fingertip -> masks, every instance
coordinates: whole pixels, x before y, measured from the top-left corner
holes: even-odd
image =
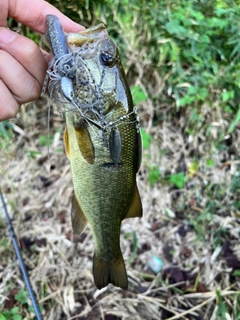
[[[0,121],[2,121],[15,117],[19,109],[19,105],[18,103],[15,99],[12,94],[5,85],[3,81],[1,79],[0,81]]]
[[[27,89],[25,93],[25,100],[20,98],[17,98],[17,101],[22,104],[23,103],[30,102],[35,100],[39,98],[42,90],[42,84],[37,81],[36,79],[32,78],[29,77],[29,85],[28,83]]]
[[[26,25],[35,31],[40,32],[42,35],[45,31],[45,20],[47,14],[52,14],[57,16],[60,20],[62,25],[65,32],[78,32],[86,28],[71,20],[52,5],[46,1],[38,0],[33,1],[25,0],[18,0],[17,2],[14,1],[10,1],[9,12],[9,16]]]
[[[41,87],[43,83],[45,77],[48,64],[45,58],[46,54],[43,54],[43,51],[39,48],[35,42],[22,36],[18,34],[9,44],[3,44],[1,41],[1,34],[6,31],[0,29],[0,78],[2,78],[5,84],[10,88],[11,92],[17,96],[25,97],[25,92],[29,92],[28,88],[29,84],[25,83],[23,86],[24,78],[25,82],[30,81],[30,85],[30,87],[34,89],[34,93],[37,86],[37,91],[39,91],[38,87]],[[38,85],[35,84],[35,79],[38,83]],[[31,79],[29,79],[31,75]]]
[[[10,30],[4,27],[0,27],[0,44],[3,45],[7,45],[13,41],[15,40],[18,35],[17,33]]]
[[[19,110],[19,106],[15,100],[14,101],[10,101],[12,102],[8,104],[7,103],[2,105],[1,103],[0,107],[0,123],[1,121],[5,121],[7,120],[15,117]]]

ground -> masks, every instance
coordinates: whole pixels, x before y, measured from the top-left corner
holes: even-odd
[[[65,154],[62,136],[64,129],[64,121],[54,107],[50,117],[50,135],[48,139],[47,102],[43,98],[35,103],[22,107],[18,116],[13,121],[13,137],[2,139],[1,158],[1,186],[32,284],[45,319],[224,319],[239,319],[239,283],[240,267],[239,222],[240,214],[236,204],[239,200],[239,158],[240,135],[233,134],[224,141],[227,147],[222,152],[216,152],[211,141],[215,139],[217,123],[207,138],[201,131],[193,137],[186,135],[182,129],[183,117],[179,116],[174,125],[166,120],[153,126],[149,121],[147,102],[139,107],[139,112],[143,128],[144,149],[142,165],[137,177],[138,184],[143,205],[143,217],[123,220],[121,231],[121,244],[129,279],[129,289],[124,291],[111,285],[99,291],[95,287],[92,274],[93,240],[89,228],[80,236],[73,235],[71,226],[70,215],[72,188],[70,166]],[[2,210],[0,230],[0,311],[12,310],[16,305],[23,319],[32,319],[34,314],[29,311],[30,300],[27,296]]]

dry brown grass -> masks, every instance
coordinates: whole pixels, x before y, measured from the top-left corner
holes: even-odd
[[[227,210],[227,204],[232,198],[230,187],[232,176],[239,170],[240,162],[226,151],[224,162],[221,158],[223,154],[210,153],[211,144],[201,131],[190,141],[181,129],[184,119],[180,118],[174,124],[166,121],[152,127],[151,107],[147,102],[140,107],[140,116],[146,129],[153,137],[150,149],[144,150],[142,167],[138,175],[138,183],[143,204],[144,218],[123,221],[121,232],[121,244],[125,259],[129,278],[129,291],[124,291],[111,286],[98,291],[94,284],[92,274],[93,241],[89,228],[79,237],[72,234],[70,218],[70,204],[72,192],[70,165],[64,153],[62,137],[64,123],[56,110],[52,113],[50,133],[55,135],[49,148],[39,143],[40,136],[47,137],[47,101],[41,100],[34,104],[23,107],[14,122],[14,137],[11,143],[1,150],[1,187],[7,202],[17,236],[20,242],[24,258],[36,296],[43,309],[43,319],[170,319],[221,319],[217,312],[221,302],[226,308],[226,319],[236,319],[239,312],[239,278],[233,275],[233,270],[240,269],[239,222],[240,212]],[[0,247],[0,308],[12,308],[15,303],[13,297],[24,285],[3,217],[1,217],[0,240],[8,239],[8,245]],[[150,186],[148,174],[153,166],[158,166],[162,175],[184,171],[189,178],[183,189],[175,188],[163,179]],[[214,183],[226,186],[225,195],[219,198],[219,208],[212,214],[207,214],[203,220],[195,224],[197,218],[204,213],[209,200],[209,194],[205,191]],[[154,254],[163,261],[163,268],[157,275],[148,267],[149,260]],[[199,168],[193,175],[189,170],[189,166],[198,154]],[[24,320],[33,318],[25,305],[19,308]],[[232,150],[239,151],[240,135],[236,134],[231,145]],[[206,167],[206,159],[211,155],[216,164],[211,167]],[[137,255],[134,254],[134,232],[137,240]],[[219,231],[219,244],[215,239]],[[160,154],[160,150],[166,151]]]

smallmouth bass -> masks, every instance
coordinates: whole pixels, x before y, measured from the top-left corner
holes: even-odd
[[[57,17],[52,15],[46,15],[46,34],[53,53],[53,59],[49,66],[43,91],[47,91],[50,98],[57,102],[66,119],[66,127],[64,138],[66,153],[71,163],[71,167],[74,191],[71,214],[73,231],[79,235],[89,223],[94,238],[95,250],[93,261],[93,270],[94,282],[99,290],[110,283],[123,289],[127,289],[128,283],[125,266],[120,246],[120,229],[122,220],[142,216],[142,206],[136,182],[136,174],[140,167],[142,147],[138,116],[134,108],[130,92],[116,46],[110,38],[103,24],[75,33],[64,34],[60,23]]]

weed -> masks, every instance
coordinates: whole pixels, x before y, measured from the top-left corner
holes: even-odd
[[[138,105],[138,104],[147,100],[147,95],[145,94],[140,86],[135,86],[131,88],[131,92],[133,99],[133,101],[134,105]]]
[[[148,149],[150,148],[150,144],[153,138],[151,135],[147,134],[145,130],[144,129],[140,129],[141,134],[142,138],[143,147],[144,149]]]
[[[52,144],[54,136],[52,135],[46,136],[48,135],[42,135],[40,136],[38,141],[39,145],[44,146],[50,146]]]
[[[22,288],[21,288],[19,293],[15,295],[15,299],[17,302],[18,300],[21,305],[27,304],[28,299],[29,295],[28,292],[27,292]]]
[[[131,256],[130,257],[128,262],[130,266],[133,262],[134,262],[137,256],[138,246],[138,242],[137,235],[135,231],[133,231],[132,234],[132,247],[133,247]]]
[[[151,186],[155,185],[157,181],[159,181],[160,176],[160,172],[158,167],[154,166],[150,166],[152,167],[149,167],[149,171],[148,178]]]
[[[23,319],[21,315],[19,313],[19,308],[17,307],[13,307],[12,309],[8,311],[4,311],[0,312],[0,320],[21,320]]]
[[[184,172],[180,172],[176,174],[171,174],[169,178],[169,182],[174,184],[177,188],[181,189],[183,188],[185,183],[187,179],[185,176]]]

